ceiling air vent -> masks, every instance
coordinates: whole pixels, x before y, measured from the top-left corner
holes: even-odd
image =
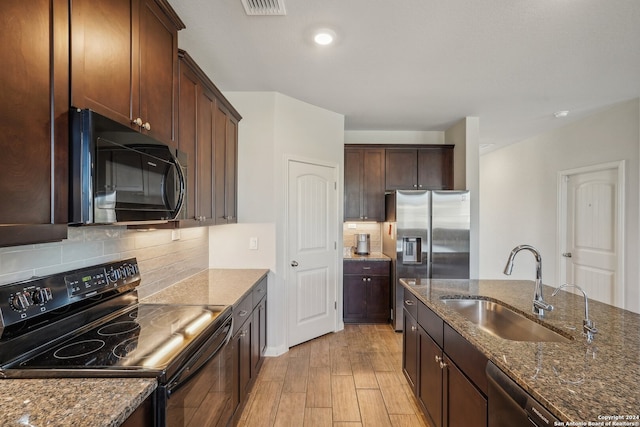
[[[286,15],[286,12],[284,4],[284,0],[241,0],[247,15]]]

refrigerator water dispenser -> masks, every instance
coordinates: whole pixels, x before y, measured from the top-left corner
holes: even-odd
[[[403,256],[402,260],[403,264],[420,264],[422,260],[421,258],[422,250],[421,243],[422,239],[419,237],[405,237],[402,239],[403,243]]]

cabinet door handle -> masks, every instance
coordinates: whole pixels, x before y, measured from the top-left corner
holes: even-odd
[[[448,365],[447,363],[441,362],[440,363],[440,368],[443,369],[447,367]]]
[[[411,330],[415,332],[416,330],[417,332],[417,327],[413,325],[411,326]]]
[[[365,278],[364,276],[362,279],[363,282],[366,282],[367,280],[366,276]]]
[[[405,304],[409,306],[413,306],[414,305],[414,301],[410,300],[405,300]]]
[[[443,359],[442,358],[441,356],[435,355],[435,362],[437,363],[441,363]]]
[[[136,117],[136,119],[132,121],[132,123],[138,126],[142,126],[142,119],[138,117],[137,119]]]
[[[291,266],[293,267],[297,267],[299,265],[297,261],[296,262],[295,260],[291,262]]]
[[[245,310],[241,310],[239,313],[239,316],[242,317],[246,316],[248,313],[249,312]]]
[[[146,122],[141,126],[148,131],[150,131],[151,127],[150,123],[148,122]]]
[[[367,282],[371,282],[372,279],[369,277],[368,279],[367,277]]]
[[[371,270],[371,267],[363,267],[363,270]]]

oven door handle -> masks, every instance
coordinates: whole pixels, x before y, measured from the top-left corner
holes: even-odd
[[[166,388],[168,398],[172,393],[177,391],[193,377],[212,359],[219,354],[222,349],[228,344],[231,339],[233,330],[233,321],[232,316],[221,329],[228,325],[228,330],[224,339],[215,350],[206,355],[205,359],[201,361],[198,360],[209,351],[207,346],[218,338],[219,334],[217,333],[203,344],[200,350],[186,362],[182,368],[176,373],[172,379],[168,381]]]

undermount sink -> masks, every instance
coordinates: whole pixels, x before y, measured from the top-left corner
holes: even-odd
[[[560,334],[518,313],[498,302],[480,299],[462,298],[441,298],[442,302],[460,314],[468,320],[474,323],[482,330],[488,333],[501,338],[514,341],[547,342],[565,342],[571,339]]]

